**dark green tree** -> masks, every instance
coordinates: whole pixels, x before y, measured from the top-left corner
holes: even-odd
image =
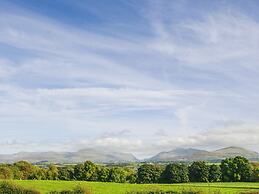
[[[209,166],[203,161],[195,161],[197,162],[193,162],[189,167],[189,177],[192,183],[193,182],[208,182],[209,180]]]
[[[252,173],[251,180],[251,181],[255,182],[259,182],[259,168],[254,168]]]
[[[124,183],[126,182],[126,173],[123,168],[115,167],[113,168],[111,168],[110,171],[109,178],[109,182]]]
[[[132,183],[136,183],[137,181],[137,174],[135,169],[127,168],[125,169],[126,173],[126,182]]]
[[[82,164],[77,164],[74,168],[74,176],[76,180],[84,180],[84,165]]]
[[[252,167],[248,160],[244,157],[238,156],[234,158],[228,158],[224,160],[222,160],[220,167],[221,167],[222,177],[222,181],[227,182],[233,182],[246,181],[250,181],[252,176]]]
[[[186,165],[182,164],[172,163],[174,164],[168,164],[165,169],[163,173],[162,174],[161,182],[168,183],[182,183],[189,182],[188,171],[188,167]]]
[[[212,182],[217,182],[221,181],[221,169],[219,165],[213,164],[209,166],[209,181]]]
[[[77,180],[93,181],[97,181],[98,177],[98,169],[96,165],[90,161],[87,161],[83,164],[79,164],[75,166],[74,171],[74,175]]]
[[[99,167],[98,170],[97,175],[98,173],[98,181],[104,182],[108,182],[109,180],[110,172],[109,168],[105,167]]]
[[[66,167],[61,167],[57,170],[59,171],[58,178],[60,180],[73,180],[75,179],[74,174],[74,168],[71,166],[64,166]]]
[[[159,166],[154,164],[143,164],[138,168],[137,175],[137,182],[140,183],[158,183],[160,180],[162,172],[163,169]]]

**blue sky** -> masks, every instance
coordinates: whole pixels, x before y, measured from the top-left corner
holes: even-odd
[[[88,0],[82,1],[62,0],[1,0],[0,5],[0,111],[1,153],[12,153],[20,151],[44,151],[48,150],[61,151],[67,150],[72,151],[87,147],[92,147],[131,152],[142,158],[164,150],[168,150],[178,147],[191,147],[209,149],[215,149],[227,146],[241,146],[258,151],[259,133],[258,119],[259,115],[259,59],[259,26],[258,1],[204,1],[190,1],[185,0],[171,1],[125,0],[102,1]]]

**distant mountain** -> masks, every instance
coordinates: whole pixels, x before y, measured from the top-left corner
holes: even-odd
[[[175,161],[188,160],[189,157],[194,155],[201,154],[207,154],[208,152],[204,150],[200,150],[191,148],[186,149],[182,148],[178,148],[167,152],[161,152],[159,153],[153,157],[148,160],[153,161]]]
[[[226,147],[228,148],[224,148],[217,150],[213,151],[209,151],[190,148],[186,149],[182,148],[178,148],[167,152],[161,152],[154,156],[146,160],[148,161],[152,161],[156,162],[161,161],[161,162],[170,161],[195,161],[199,160],[212,161],[219,161],[225,158],[239,156],[243,156],[249,159],[250,160],[259,161],[259,153],[242,148],[238,147]]]
[[[16,154],[4,155],[0,155],[0,162],[8,163],[17,162],[15,161],[25,160],[34,163],[44,161],[44,162],[61,163],[76,163],[83,162],[87,160],[100,163],[112,163],[121,162],[119,163],[126,162],[133,162],[137,161],[136,157],[134,155],[126,153],[115,152],[111,152],[103,150],[91,149],[83,149],[76,152],[21,152]]]
[[[256,151],[252,151],[239,147],[226,147],[228,148],[223,148],[215,151],[211,153],[215,153],[214,154],[225,158],[226,157],[233,157],[238,155],[243,156],[250,159],[254,159],[259,158],[259,153],[255,152]]]
[[[0,163],[11,163],[23,160],[28,161],[34,163],[44,162],[59,163],[79,163],[88,160],[99,163],[114,163],[135,162],[139,160],[133,155],[128,153],[114,152],[96,149],[88,149],[83,149],[76,152],[21,152],[14,154],[5,155],[0,153]],[[209,151],[197,149],[189,148],[187,149],[183,148],[179,148],[166,152],[161,152],[154,156],[150,158],[144,161],[156,162],[160,162],[179,161],[185,162],[202,160],[207,161],[216,162],[228,157],[243,156],[253,161],[259,161],[259,153],[238,147],[227,147],[217,150],[213,151]]]

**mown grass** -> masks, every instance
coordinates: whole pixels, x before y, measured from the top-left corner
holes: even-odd
[[[130,191],[148,191],[152,190],[173,191],[178,191],[189,190],[202,191],[207,194],[213,194],[218,192],[219,190],[221,194],[235,194],[245,192],[259,192],[259,183],[209,183],[211,184],[205,183],[198,183],[176,184],[130,184],[108,183],[95,182],[73,181],[57,181],[35,180],[15,180],[16,183],[27,188],[34,188],[42,192],[42,193],[46,193],[55,190],[59,191],[64,190],[68,190],[73,188],[78,185],[85,186],[89,187],[93,192],[95,194],[124,194]]]

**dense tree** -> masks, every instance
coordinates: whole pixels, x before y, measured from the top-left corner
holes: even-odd
[[[0,166],[0,179],[12,179],[13,177],[13,173],[11,168],[6,165],[4,166]]]
[[[180,183],[189,182],[188,171],[188,167],[186,165],[182,164],[172,163],[174,164],[168,164],[165,169],[162,175],[161,181],[165,183]]]
[[[18,169],[19,171],[19,179],[24,179],[24,180],[29,178],[30,175],[34,173],[35,169],[35,167],[31,164],[25,161],[20,161],[16,163],[14,163],[14,167]]]
[[[221,169],[219,165],[213,164],[209,166],[209,181],[212,182],[217,182],[221,181]]]
[[[105,167],[99,167],[98,170],[97,175],[98,173],[98,181],[104,182],[108,182],[109,180],[110,172],[109,168]]]
[[[74,175],[76,180],[84,180],[84,164],[77,164],[74,168]]]
[[[246,158],[239,156],[238,156],[234,158],[228,158],[222,161],[220,167],[221,165],[222,177],[222,181],[229,182],[248,181],[250,181],[252,174],[252,167],[248,160]]]
[[[189,177],[192,182],[208,182],[209,180],[209,166],[203,161],[195,161],[197,162],[193,162],[189,167]]]
[[[138,168],[137,175],[137,182],[140,183],[155,183],[159,182],[161,177],[162,169],[160,166],[152,164],[144,164]]]
[[[73,180],[75,179],[74,174],[74,167],[72,166],[64,166],[66,167],[61,167],[57,170],[59,171],[58,175],[58,179],[61,180]]]
[[[259,168],[254,168],[252,172],[251,181],[255,182],[259,182]]]
[[[127,168],[125,169],[126,173],[126,181],[130,183],[136,183],[137,181],[137,177],[136,170],[134,169]]]
[[[115,167],[110,169],[109,178],[109,182],[124,183],[126,182],[126,172],[122,169],[124,168]]]
[[[121,165],[113,165],[107,166],[101,165],[97,165],[89,161],[81,164],[59,167],[52,165],[40,167],[24,161],[17,162],[13,164],[0,164],[0,179],[27,179],[48,180],[46,179],[55,180],[76,180],[91,181],[114,182],[122,183],[126,182],[133,183],[156,183],[160,182],[167,183],[179,183],[191,181],[194,182],[202,182],[233,181],[259,181],[259,173],[258,164],[254,163],[253,167],[246,158],[243,157],[227,158],[221,162],[220,166],[214,164],[208,165],[204,162],[193,162],[188,168],[187,165],[177,163],[169,164],[164,167],[164,165],[150,164],[143,164],[136,170],[135,166]]]
[[[98,170],[97,166],[93,163],[89,161],[87,161],[83,164],[80,164],[76,165],[74,171],[74,175],[77,180],[94,181],[96,181],[98,178]]]
[[[29,175],[28,179],[37,180],[46,180],[47,178],[47,170],[43,168],[35,167],[35,169],[32,174]]]
[[[53,165],[49,165],[48,169],[47,170],[47,179],[50,180],[58,180],[59,172],[58,168],[56,167],[58,166]]]

